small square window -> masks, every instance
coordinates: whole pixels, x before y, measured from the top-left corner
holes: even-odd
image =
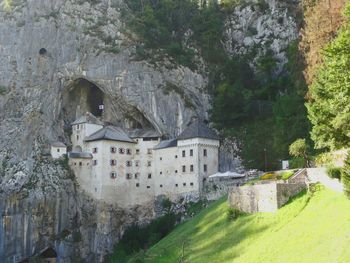
[[[135,162],[135,166],[138,167],[140,166],[140,161],[136,160]]]
[[[176,187],[178,187],[178,184],[175,184]]]
[[[147,189],[150,189],[150,186],[147,186]]]
[[[135,173],[134,178],[137,179],[139,178],[139,173]]]
[[[151,161],[148,161],[147,164],[148,167],[151,167]]]
[[[178,173],[178,170],[175,170],[175,173]]]
[[[184,149],[182,152],[182,157],[185,157],[186,156],[185,151]]]
[[[114,179],[118,176],[116,176],[116,172],[111,172],[110,177],[112,178],[110,179]]]
[[[115,166],[117,162],[115,161],[117,160],[112,159],[111,161],[110,159],[110,164],[111,166]]]
[[[192,181],[190,184],[190,186],[193,186],[194,185]]]
[[[190,156],[193,156],[193,149],[190,149]]]
[[[127,167],[131,167],[132,166],[132,162],[130,161],[126,161],[126,165]]]
[[[60,152],[60,149],[57,149],[57,152]]]
[[[139,154],[140,153],[140,149],[136,149],[136,154]]]
[[[136,187],[139,187],[139,183],[136,183]]]
[[[125,153],[125,149],[123,148],[119,148],[119,154],[124,154]]]
[[[147,150],[147,154],[152,154],[152,149],[150,148],[148,149]]]
[[[126,149],[126,153],[127,155],[131,155],[132,154],[132,150],[130,149]]]
[[[92,151],[95,155],[98,151],[98,148],[96,147],[92,149]]]
[[[160,187],[161,188],[164,186],[161,184]]]
[[[82,166],[83,165],[82,162],[79,162],[79,166]]]
[[[126,179],[130,180],[131,178],[132,180],[132,177],[130,173],[127,173],[126,175]]]
[[[74,165],[76,166],[77,164],[75,161]]]
[[[176,156],[175,154],[175,158],[178,158],[177,154]]]
[[[183,183],[183,186],[186,186],[186,183]]]
[[[148,179],[151,179],[152,178],[152,174],[150,172],[148,175]]]
[[[116,153],[116,147],[111,147],[110,150],[111,153]]]

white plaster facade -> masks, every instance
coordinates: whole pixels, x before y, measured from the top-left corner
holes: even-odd
[[[164,195],[172,199],[189,194],[199,196],[203,185],[203,181],[211,174],[218,172],[219,140],[215,139],[202,138],[178,139],[172,146],[159,147],[162,143],[160,135],[149,137],[142,136],[130,138],[124,137],[127,133],[116,127],[107,128],[102,125],[85,122],[74,122],[72,126],[72,137],[73,151],[70,155],[69,162],[76,176],[81,187],[95,198],[110,203],[116,203],[123,207],[145,204],[152,201],[159,195]]]
[[[51,145],[51,149],[50,152],[53,159],[58,159],[62,157],[66,154],[67,154],[67,146],[62,143],[54,143]]]

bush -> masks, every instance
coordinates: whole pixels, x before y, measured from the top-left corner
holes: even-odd
[[[350,152],[349,152],[345,161],[345,165],[343,169],[342,177],[342,181],[344,186],[344,192],[349,199],[350,197]]]
[[[229,221],[233,221],[235,220],[240,216],[244,214],[243,212],[236,208],[229,208],[226,213],[227,220]]]
[[[294,158],[289,161],[289,167],[292,169],[304,168],[305,164],[305,162],[304,158],[300,157],[298,158]]]
[[[327,173],[329,177],[334,179],[335,178],[341,180],[342,170],[342,168],[340,167],[335,167],[331,166],[327,168]]]
[[[260,180],[273,180],[277,178],[277,175],[273,173],[267,173],[263,174],[260,178]]]
[[[282,172],[279,177],[283,180],[287,180],[295,174],[295,172],[293,171],[284,171],[286,172]]]

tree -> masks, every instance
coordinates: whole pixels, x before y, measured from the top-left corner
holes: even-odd
[[[350,24],[349,21],[337,38],[324,50],[324,65],[319,71],[316,79],[310,88],[310,100],[307,104],[308,116],[313,126],[311,132],[311,136],[315,143],[315,147],[319,149],[325,148],[332,150],[350,146],[350,77],[349,73],[350,61]],[[350,17],[350,5],[346,11],[347,17]]]
[[[345,163],[341,179],[342,183],[343,181],[344,188],[344,192],[349,199],[350,197],[350,152],[348,152],[347,157],[345,161]]]
[[[308,153],[308,146],[305,139],[297,139],[296,141],[291,144],[289,148],[289,152],[291,156],[299,158],[303,158],[306,165],[306,167],[310,167]]]

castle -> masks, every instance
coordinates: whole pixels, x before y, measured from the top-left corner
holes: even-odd
[[[106,125],[90,113],[86,113],[71,124],[72,128],[71,140],[72,144],[72,150],[69,154],[69,164],[76,176],[81,187],[95,198],[110,203],[116,203],[123,207],[141,205],[154,200],[157,196],[162,195],[172,199],[187,195],[200,196],[203,186],[209,175],[218,172],[219,154],[220,141],[218,136],[203,123],[198,120],[191,123],[176,139],[162,140],[159,133],[151,129],[137,129],[128,131],[116,126]]]

